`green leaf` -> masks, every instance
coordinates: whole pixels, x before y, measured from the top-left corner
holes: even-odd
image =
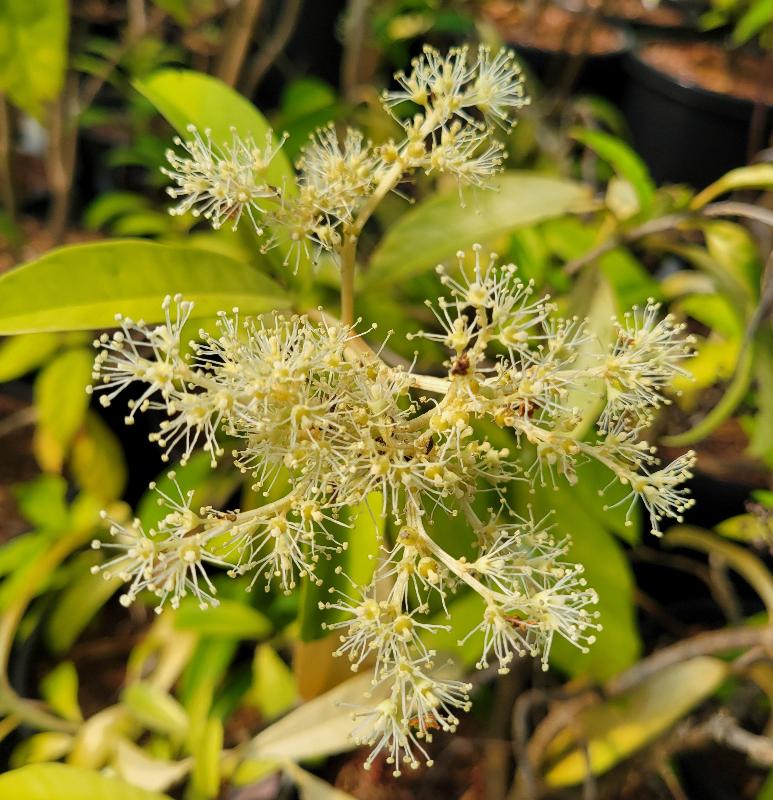
[[[115,778],[105,776],[97,772],[62,764],[37,764],[23,767],[0,775],[0,796],[9,800],[81,800],[171,800],[168,796],[135,787]]]
[[[753,377],[754,358],[755,346],[751,341],[742,351],[738,361],[735,373],[725,392],[720,400],[703,419],[694,426],[683,433],[662,437],[660,442],[670,447],[680,447],[692,444],[706,437],[730,417],[746,395]]]
[[[568,736],[585,742],[585,748],[574,746],[548,769],[545,776],[546,783],[554,788],[578,784],[585,779],[587,770],[586,752],[592,774],[601,775],[666,731],[693,708],[715,691],[728,674],[728,665],[719,659],[708,657],[698,657],[662,670],[625,694],[583,711],[574,716],[571,728],[566,729]],[[568,738],[565,733],[562,744]]]
[[[743,44],[759,33],[767,26],[773,26],[773,0],[758,0],[751,3],[746,11],[738,21],[732,33],[732,42],[737,45]]]
[[[265,637],[272,631],[272,624],[263,614],[250,606],[231,600],[221,600],[219,605],[203,610],[199,608],[195,601],[182,603],[175,617],[175,627],[179,630],[186,630],[212,637],[220,637],[240,639],[260,639]]]
[[[15,499],[23,516],[33,525],[46,530],[57,531],[61,530],[69,523],[69,512],[66,504],[67,484],[65,480],[59,476],[47,475],[42,475],[32,481],[17,486],[14,490]]]
[[[562,215],[585,204],[589,198],[589,191],[580,184],[556,178],[521,172],[508,172],[499,179],[497,190],[476,192],[473,208],[461,208],[457,191],[433,197],[407,213],[390,229],[375,252],[363,281],[366,291],[377,291],[386,286],[397,284],[432,267],[477,242],[483,243],[522,227]]]
[[[348,549],[338,556],[318,563],[316,574],[325,584],[321,587],[307,579],[303,581],[301,593],[300,624],[300,633],[302,641],[311,641],[326,635],[322,624],[335,618],[336,612],[319,610],[319,602],[330,599],[330,588],[351,587],[350,580],[359,585],[363,585],[369,581],[375,566],[375,556],[378,551],[378,542],[383,535],[385,520],[382,514],[382,495],[375,492],[369,495],[366,501],[356,507],[341,509],[340,522],[351,527],[341,529],[338,537],[345,537],[348,542]]]
[[[92,202],[84,214],[83,222],[87,229],[96,231],[104,227],[117,218],[129,213],[147,209],[151,202],[142,195],[133,192],[123,191],[106,192]]]
[[[178,740],[182,740],[186,733],[188,726],[188,716],[178,701],[165,691],[150,683],[139,682],[129,685],[123,692],[121,698],[122,703],[133,718],[152,731],[169,735]]]
[[[633,594],[634,582],[630,566],[620,545],[612,535],[576,498],[575,490],[571,486],[562,485],[557,492],[550,487],[536,487],[535,494],[531,495],[520,486],[516,487],[516,511],[532,504],[537,519],[552,511],[551,521],[555,524],[554,536],[560,537],[569,533],[572,541],[567,560],[584,565],[584,574],[589,586],[596,590],[600,600],[595,608],[600,614],[599,621],[603,627],[587,655],[561,638],[555,641],[550,656],[550,664],[574,677],[582,675],[603,681],[631,666],[639,657],[642,645],[637,628]]]
[[[720,195],[739,189],[768,189],[773,188],[773,163],[762,163],[751,166],[742,167],[732,170],[710,185],[694,197],[690,205],[691,210],[699,210]]]
[[[57,602],[46,619],[44,632],[47,645],[54,654],[65,653],[75,642],[100,609],[123,585],[123,581],[117,577],[106,580],[103,574],[92,574],[88,572],[79,578],[69,582],[58,598]]]
[[[66,719],[78,722],[83,719],[78,700],[78,675],[74,664],[69,661],[63,661],[44,677],[41,682],[41,695],[51,708]]]
[[[571,132],[572,137],[592,150],[602,159],[611,165],[617,174],[628,181],[633,187],[639,200],[641,208],[645,211],[651,207],[655,192],[655,185],[644,162],[632,148],[619,138],[605,132],[596,130],[575,128]]]
[[[179,293],[196,304],[195,316],[206,316],[237,306],[248,315],[287,306],[288,298],[281,288],[255,269],[227,257],[192,248],[163,245],[146,241],[118,240],[60,248],[0,276],[0,334],[62,330],[85,330],[114,326],[116,312],[150,323],[163,320],[161,304],[165,296]]]
[[[264,116],[245,98],[217,78],[197,72],[173,69],[163,69],[144,79],[135,81],[134,85],[163,115],[184,139],[189,136],[188,125],[194,125],[201,133],[209,129],[214,144],[221,145],[232,140],[232,129],[241,137],[252,136],[259,147],[263,146],[270,127]],[[294,187],[294,171],[285,154],[281,150],[274,158],[265,173],[270,183],[287,188]]]
[[[84,427],[76,437],[73,444],[70,465],[73,476],[81,488],[105,503],[119,498],[123,492],[127,479],[127,471],[120,442],[110,429],[95,412],[87,412]]]
[[[201,735],[193,748],[193,765],[191,791],[191,798],[214,798],[219,794],[220,784],[220,761],[223,742],[223,726],[220,720],[216,718],[209,718],[204,725]]]
[[[40,367],[60,347],[61,337],[54,333],[41,333],[39,334],[25,334],[6,339],[0,345],[0,382],[7,382],[18,378]]]
[[[35,434],[35,449],[38,460],[46,471],[60,471],[64,457],[84,421],[90,398],[86,391],[91,379],[93,355],[89,349],[81,348],[66,351],[59,355],[42,370],[36,379],[34,391],[38,425]]]
[[[251,702],[258,708],[265,719],[272,719],[282,714],[294,705],[298,699],[298,692],[293,673],[273,648],[267,644],[257,646],[253,662],[253,681],[250,693]]]
[[[21,741],[14,749],[10,756],[9,763],[12,768],[21,767],[28,764],[56,761],[69,753],[73,745],[73,736],[67,733],[48,731],[35,734]]]
[[[0,16],[0,93],[7,94],[10,100],[22,110],[39,119],[43,116],[44,104],[55,99],[61,90],[67,64],[68,12],[68,0],[3,0],[3,7]]]

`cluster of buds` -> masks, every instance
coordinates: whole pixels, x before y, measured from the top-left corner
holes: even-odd
[[[438,626],[430,621],[432,604],[448,609],[448,598],[463,589],[477,593],[483,602],[481,620],[467,635],[480,638],[480,669],[494,662],[505,672],[516,656],[537,655],[546,669],[551,644],[557,636],[586,651],[598,629],[595,592],[586,585],[581,566],[567,562],[568,539],[554,537],[548,520],[511,513],[503,494],[513,479],[537,483],[576,482],[579,463],[591,457],[609,468],[611,480],[631,489],[624,502],[642,501],[651,514],[653,532],[664,517],[679,519],[690,503],[682,484],[690,475],[691,453],[660,469],[652,448],[639,438],[653,411],[667,401],[663,393],[690,348],[670,316],[659,320],[655,303],[615,321],[618,334],[610,348],[588,364],[586,343],[591,336],[582,320],[559,320],[547,298],[535,299],[512,265],[499,266],[475,249],[474,268],[466,272],[462,253],[453,276],[439,268],[448,294],[435,308],[439,330],[415,334],[444,343],[450,353],[442,378],[387,364],[352,329],[325,320],[275,314],[259,320],[221,313],[216,335],[203,332],[186,356],[179,337],[192,306],[179,297],[165,301],[166,322],[153,328],[121,318],[118,332],[99,338],[93,385],[106,405],[134,382],[144,385],[126,420],[150,408],[165,416],[153,438],[167,457],[178,450],[184,462],[201,445],[216,463],[223,456],[222,437],[239,442],[232,457],[257,490],[268,494],[280,474],[289,487],[285,496],[250,511],[191,510],[189,498],[161,497],[171,511],[155,531],[113,523],[111,531],[120,554],[99,568],[128,580],[127,603],[144,589],[175,605],[190,592],[205,606],[217,601],[204,567],[218,565],[289,593],[301,577],[317,582],[317,561],[334,558],[348,545],[340,510],[361,504],[377,491],[397,533],[386,542],[372,582],[322,604],[344,616],[330,625],[341,637],[339,652],[356,667],[374,665],[374,684],[386,688],[386,700],[357,713],[357,737],[396,764],[417,765],[433,729],[453,730],[469,701],[467,685],[435,677],[434,653],[427,645]],[[607,404],[592,438],[576,435],[579,412],[567,403],[570,388],[601,380],[606,388]],[[436,541],[432,512],[439,507],[466,520],[478,545],[474,560],[448,551]],[[478,424],[486,419],[513,431],[520,458],[488,441]],[[481,518],[473,506],[482,485],[501,495],[497,507]]]
[[[234,130],[232,143],[221,146],[212,143],[210,134],[191,128],[191,141],[179,142],[186,155],[168,151],[169,168],[163,171],[174,183],[168,193],[180,202],[171,210],[176,215],[191,211],[210,220],[217,227],[228,220],[235,228],[245,215],[260,236],[266,226],[283,232],[287,246],[287,261],[297,264],[302,255],[315,260],[322,251],[337,255],[383,197],[417,169],[430,174],[452,174],[461,189],[465,186],[487,187],[502,167],[504,145],[494,138],[494,125],[507,129],[513,124],[513,112],[528,103],[518,64],[510,51],[502,50],[495,55],[483,44],[474,55],[465,47],[453,50],[446,56],[429,47],[414,61],[411,73],[396,75],[401,89],[383,94],[382,103],[392,113],[411,103],[420,110],[410,118],[396,117],[404,131],[404,138],[374,146],[358,131],[350,129],[340,138],[332,126],[314,134],[297,162],[298,174],[292,185],[271,186],[265,174],[278,146],[270,131],[263,149],[250,139],[242,141]],[[266,241],[266,248],[277,240],[276,236]]]

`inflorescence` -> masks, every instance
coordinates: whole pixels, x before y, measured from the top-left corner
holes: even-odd
[[[196,449],[204,449],[214,466],[229,453],[256,492],[272,499],[251,510],[195,509],[170,472],[172,491],[158,493],[167,513],[156,527],[110,519],[110,540],[93,542],[110,556],[94,570],[127,582],[121,602],[128,606],[142,591],[156,595],[158,610],[191,594],[203,608],[218,604],[211,568],[289,593],[304,579],[322,585],[318,565],[344,552],[351,532],[346,509],[361,508],[378,492],[384,517],[392,520],[370,583],[332,592],[321,607],[334,613],[327,627],[340,637],[336,654],[374,672],[370,704],[356,710],[354,739],[372,748],[366,767],[381,753],[395,770],[431,761],[426,747],[435,730],[453,731],[470,705],[470,685],[438,672],[432,639],[450,618],[449,601],[460,591],[475,593],[482,603],[481,617],[464,636],[480,643],[479,667],[507,672],[515,657],[536,656],[546,670],[552,643],[559,637],[586,652],[600,627],[594,590],[586,584],[582,567],[567,560],[570,539],[528,508],[513,512],[506,495],[513,480],[533,487],[576,483],[580,464],[592,458],[607,468],[629,519],[638,499],[648,509],[654,534],[666,517],[678,520],[691,503],[684,488],[694,460],[691,452],[662,468],[653,449],[642,437],[691,347],[680,326],[652,301],[613,321],[615,336],[607,349],[596,342],[584,319],[559,319],[555,305],[519,278],[515,265],[500,265],[475,245],[471,269],[461,252],[454,270],[437,267],[447,295],[430,305],[438,324],[414,335],[438,342],[449,354],[441,377],[386,363],[354,328],[324,316],[270,314],[256,319],[222,312],[214,334],[201,330],[197,342],[181,341],[194,305],[181,297],[165,298],[163,323],[151,326],[118,316],[118,331],[99,337],[92,386],[105,406],[131,386],[126,423],[149,410],[163,417],[152,437],[165,459],[178,458],[184,464]],[[218,225],[248,217],[255,228],[282,228],[303,248],[341,249],[341,236],[357,236],[357,214],[380,199],[413,169],[452,172],[462,184],[484,185],[501,163],[501,147],[492,141],[492,125],[510,126],[510,113],[526,102],[513,56],[481,48],[473,59],[464,47],[445,57],[428,48],[383,100],[390,110],[409,100],[422,110],[404,124],[405,140],[374,148],[353,130],[340,142],[332,128],[320,132],[301,157],[299,181],[292,193],[261,178],[276,151],[271,135],[262,149],[236,138],[221,150],[197,134],[185,146],[189,157],[169,156],[178,212],[194,210]],[[446,550],[436,528],[439,510],[464,520],[474,542],[474,556]],[[592,434],[579,435],[583,414],[574,406],[582,389],[606,398]],[[511,431],[515,452],[492,443],[485,434],[486,422]]]
[[[502,167],[504,145],[494,138],[495,125],[507,130],[513,123],[513,112],[528,103],[519,67],[510,51],[502,50],[495,57],[487,46],[481,46],[473,56],[466,47],[453,50],[446,57],[429,47],[414,62],[410,75],[397,74],[400,90],[384,93],[382,103],[392,113],[407,103],[419,109],[412,117],[395,117],[404,130],[404,139],[375,146],[358,131],[349,128],[341,140],[332,125],[315,133],[299,158],[297,180],[290,185],[272,186],[266,173],[280,145],[270,131],[262,148],[250,138],[243,140],[234,132],[230,144],[213,144],[210,133],[190,128],[191,140],[175,142],[185,150],[184,156],[168,150],[169,168],[162,170],[174,183],[167,192],[179,202],[170,212],[177,215],[190,211],[211,221],[215,229],[228,222],[235,228],[245,216],[260,236],[266,227],[282,231],[287,247],[286,260],[297,266],[302,255],[315,260],[322,251],[336,255],[347,236],[356,235],[360,210],[369,209],[414,171],[451,174],[460,186],[487,187]],[[274,244],[277,238],[269,238],[264,247]]]

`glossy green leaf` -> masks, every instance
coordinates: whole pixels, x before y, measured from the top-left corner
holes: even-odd
[[[693,198],[689,208],[693,210],[699,210],[716,198],[728,192],[740,189],[769,189],[773,187],[773,163],[761,163],[756,165],[742,167],[732,170],[710,185]]]
[[[62,661],[41,680],[41,695],[52,709],[66,719],[78,722],[83,719],[78,700],[78,675],[74,664],[70,661]]]
[[[587,204],[589,193],[582,185],[566,180],[522,172],[508,172],[499,179],[497,191],[481,191],[469,199],[470,207],[461,207],[457,191],[433,197],[407,213],[390,229],[375,252],[363,281],[365,291],[377,291],[386,286],[395,285],[436,265],[477,242],[484,243],[516,229],[558,216]]]
[[[260,639],[265,637],[272,631],[272,624],[263,614],[250,606],[233,600],[221,600],[219,605],[203,610],[194,602],[183,602],[175,617],[175,627],[180,630],[187,630],[211,637],[222,637],[240,639]]]
[[[41,333],[37,334],[24,334],[5,339],[0,345],[0,382],[7,382],[18,378],[36,369],[46,362],[60,346],[61,337],[54,333]]]
[[[121,780],[103,775],[97,772],[62,764],[40,764],[23,767],[0,775],[0,796],[9,800],[77,800],[171,800],[168,796],[135,787]]]
[[[263,147],[270,127],[264,116],[245,98],[217,78],[198,72],[173,69],[165,69],[154,73],[147,78],[135,81],[134,85],[163,115],[184,139],[189,136],[188,126],[193,125],[202,133],[209,129],[214,144],[219,145],[231,142],[233,128],[240,137],[252,136],[258,146]],[[269,182],[278,186],[294,187],[294,172],[285,154],[281,150],[274,158],[266,172]]]
[[[572,137],[596,153],[600,158],[609,163],[619,176],[626,179],[633,187],[638,197],[641,208],[646,211],[652,204],[655,191],[655,185],[644,162],[632,148],[621,139],[608,133],[598,130],[574,128],[571,132]]]
[[[93,364],[93,355],[91,351],[84,348],[68,350],[59,355],[42,370],[35,383],[35,407],[37,411],[38,429],[36,433],[50,436],[50,440],[59,448],[62,455],[67,451],[73,439],[84,421],[89,402],[89,397],[85,389],[90,383]],[[44,468],[58,468],[53,461],[49,463],[43,463]],[[61,467],[61,456],[56,452],[55,457]]]
[[[574,716],[571,731],[577,731],[587,743],[587,750],[576,746],[551,765],[546,771],[545,780],[550,787],[557,788],[581,783],[585,778],[587,770],[586,751],[592,774],[603,774],[666,731],[693,708],[713,693],[727,676],[729,668],[725,662],[712,657],[698,657],[661,670],[626,694],[580,712]]]
[[[40,331],[83,330],[115,326],[115,313],[150,322],[163,320],[161,304],[165,296],[179,293],[196,304],[195,316],[206,316],[237,306],[247,314],[287,307],[288,299],[282,289],[254,268],[223,256],[188,247],[168,246],[146,241],[118,240],[60,248],[0,276],[0,334]]]
[[[0,16],[0,94],[6,94],[15,105],[38,119],[42,119],[45,104],[55,99],[61,90],[67,63],[67,42],[69,25],[68,0],[3,0]]]
[[[178,701],[166,692],[151,683],[139,682],[129,685],[123,692],[121,698],[122,703],[134,719],[152,731],[169,735],[179,740],[185,736],[188,726],[188,717],[185,711]]]

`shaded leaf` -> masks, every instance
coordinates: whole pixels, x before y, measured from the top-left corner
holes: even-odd
[[[768,189],[773,187],[773,163],[761,163],[751,166],[741,167],[730,171],[696,195],[690,204],[691,210],[698,210],[722,194],[739,189]]]
[[[219,605],[203,610],[199,608],[195,601],[183,602],[174,619],[176,629],[191,631],[211,637],[220,637],[240,639],[262,639],[272,631],[272,624],[263,614],[250,606],[231,600],[221,600]]]
[[[74,664],[68,660],[59,664],[44,677],[41,682],[41,693],[43,698],[53,710],[66,719],[78,722],[83,719],[78,700],[78,675]]]
[[[699,657],[663,669],[626,694],[580,712],[574,717],[572,728],[565,731],[576,730],[587,742],[587,752],[593,774],[602,774],[666,731],[688,712],[717,689],[728,673],[728,665],[719,659],[708,657]],[[582,782],[586,774],[586,753],[576,746],[546,769],[545,780],[550,787],[564,787]]]
[[[139,682],[130,685],[124,689],[121,699],[123,704],[134,719],[153,731],[172,736],[177,739],[182,739],[187,731],[188,723],[188,716],[179,702],[166,692],[151,683]]]

